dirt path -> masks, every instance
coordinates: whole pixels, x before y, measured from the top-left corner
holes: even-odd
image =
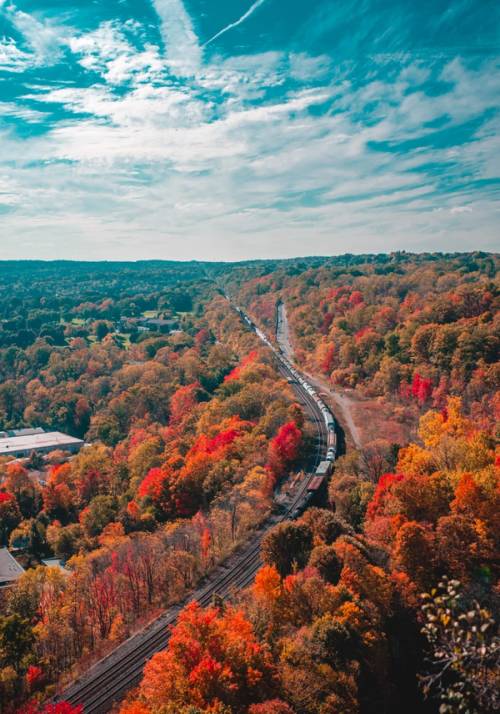
[[[283,302],[278,303],[276,339],[286,357],[290,360],[294,360],[294,351],[290,341],[290,336],[289,325],[286,312],[286,308]]]
[[[337,390],[333,390],[329,384],[321,379],[306,372],[311,382],[319,391],[323,399],[328,403],[328,396],[338,409],[334,409],[344,430],[350,438],[357,450],[363,448],[361,435],[353,417],[353,406],[357,403],[345,394]]]
[[[335,405],[336,409],[334,409],[345,432],[357,449],[362,449],[362,440],[358,429],[353,419],[352,410],[354,400],[338,390],[333,390],[327,382],[304,371],[311,383],[321,392],[324,399],[328,404],[329,398]],[[290,338],[290,331],[285,304],[280,302],[278,306],[276,339],[283,352],[289,360],[294,360],[294,352]]]

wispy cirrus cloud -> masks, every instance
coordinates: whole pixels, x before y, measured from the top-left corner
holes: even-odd
[[[34,64],[34,59],[32,54],[21,50],[12,39],[4,39],[0,40],[0,70],[12,72],[22,72]]]
[[[9,130],[0,128],[0,188],[7,186],[0,208],[6,235],[16,234],[21,240],[8,243],[12,256],[23,244],[27,256],[41,256],[49,238],[68,257],[78,257],[78,245],[85,245],[88,257],[206,257],[245,258],[257,255],[295,254],[373,249],[414,248],[478,244],[474,237],[480,232],[483,247],[495,241],[495,184],[499,170],[496,56],[423,58],[421,54],[379,54],[360,70],[353,61],[337,60],[334,45],[313,50],[305,44],[251,48],[259,39],[245,20],[258,9],[256,2],[230,26],[223,24],[233,7],[226,5],[210,23],[224,28],[211,39],[212,52],[204,52],[199,39],[207,17],[190,15],[182,0],[150,0],[158,19],[151,25],[151,15],[133,14],[130,0],[122,17],[98,16],[79,25],[77,9],[66,18],[68,25],[34,13],[35,22],[52,31],[37,49],[29,40],[30,28],[21,31],[8,16],[13,31],[0,46],[11,59],[7,74],[16,85],[15,100],[0,104],[0,114]],[[225,34],[236,24],[246,33],[245,53],[233,53],[224,46]],[[370,29],[352,27],[353,44],[366,42]],[[21,72],[36,68],[36,74],[25,80]],[[107,249],[95,239],[96,233],[105,238]],[[17,0],[25,8],[32,0]]]
[[[43,66],[55,64],[60,57],[63,31],[55,22],[41,21],[31,14],[21,11],[13,4],[2,3],[0,10],[20,36],[25,49],[20,49],[12,39],[7,40],[4,38],[0,44],[0,66],[4,65],[2,58],[16,66],[25,69],[30,66]]]

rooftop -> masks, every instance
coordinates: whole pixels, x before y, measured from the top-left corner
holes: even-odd
[[[10,553],[7,548],[0,548],[0,586],[17,580],[24,572],[24,570],[21,566]]]
[[[172,326],[178,324],[178,320],[173,318],[153,318],[139,318],[138,322],[145,325],[164,326]]]
[[[0,455],[14,455],[21,451],[35,451],[38,449],[45,449],[50,447],[63,449],[70,446],[83,445],[83,440],[58,432],[49,432],[45,433],[38,433],[26,435],[0,438]]]
[[[45,559],[42,559],[42,563],[47,567],[55,567],[61,570],[66,574],[70,574],[68,570],[64,565],[62,560],[57,558],[49,558]]]
[[[44,433],[44,429],[39,427],[37,428],[28,428],[0,431],[0,439],[11,437],[26,436],[31,435],[40,434]]]

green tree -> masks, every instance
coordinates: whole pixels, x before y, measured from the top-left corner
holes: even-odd
[[[54,530],[53,538],[50,543],[56,557],[60,558],[61,560],[66,561],[79,551],[82,539],[82,527],[78,524],[71,524],[67,526],[59,528]]]
[[[0,617],[0,660],[3,667],[13,666],[19,672],[23,658],[31,651],[35,638],[32,628],[28,620],[23,618],[18,614],[7,615]]]
[[[90,503],[88,507],[82,511],[80,519],[82,525],[87,535],[91,537],[99,535],[106,525],[115,520],[118,509],[116,499],[111,496],[96,496]]]
[[[305,566],[312,550],[313,538],[311,530],[307,525],[300,523],[285,522],[277,525],[267,533],[262,542],[262,555],[265,562],[270,565],[274,565],[282,577],[291,573],[295,564],[299,569]]]
[[[16,500],[10,493],[0,492],[0,546],[6,545],[9,539],[10,533],[18,526],[22,519],[21,513]]]
[[[98,321],[95,327],[95,331],[96,337],[98,341],[102,341],[106,336],[109,332],[109,328],[107,324],[102,321]]]

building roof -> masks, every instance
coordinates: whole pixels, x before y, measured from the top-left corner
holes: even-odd
[[[7,548],[0,548],[0,585],[12,582],[16,580],[24,573],[24,569],[10,553]]]
[[[83,440],[58,432],[49,432],[47,433],[39,433],[21,436],[0,438],[0,455],[4,455],[15,454],[21,451],[35,451],[38,449],[45,449],[50,447],[62,449],[69,446],[83,445]]]
[[[152,318],[148,318],[143,321],[144,324],[162,327],[170,327],[179,324],[177,320],[170,319]]]
[[[27,428],[10,430],[2,431],[0,433],[0,439],[5,438],[31,435],[40,434],[44,433],[44,429],[40,427],[35,428]]]
[[[55,567],[61,570],[66,574],[69,574],[70,571],[66,568],[65,567],[62,560],[57,558],[48,558],[46,559],[42,559],[42,563],[47,567]]]

